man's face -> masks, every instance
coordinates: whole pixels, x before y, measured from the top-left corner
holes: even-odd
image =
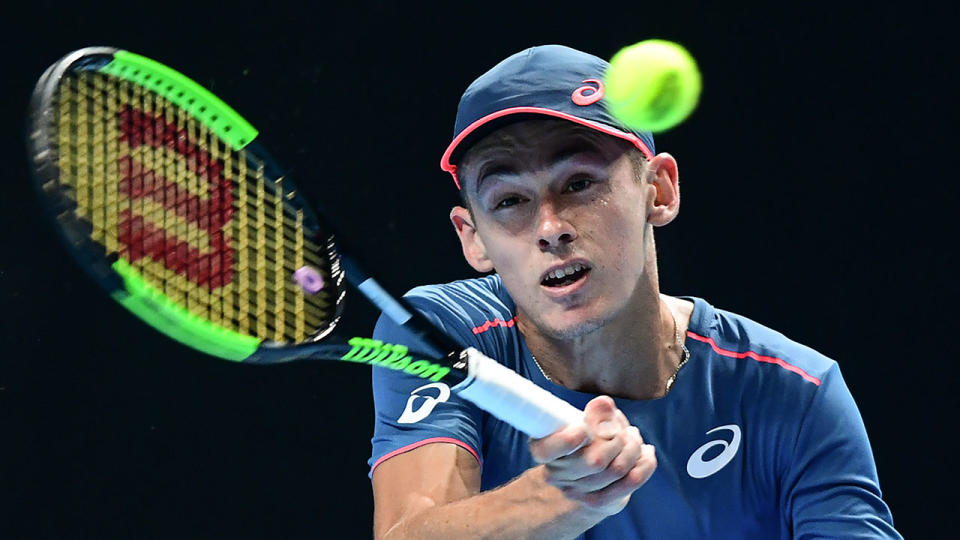
[[[472,210],[473,228],[465,235],[458,226],[468,260],[479,270],[496,269],[517,304],[521,318],[552,338],[567,339],[587,334],[621,313],[634,296],[645,271],[647,248],[653,235],[648,233],[647,215],[654,188],[637,180],[635,168],[628,153],[629,143],[563,120],[545,119],[514,123],[492,134],[472,147],[459,171]],[[472,261],[470,253],[482,256]]]

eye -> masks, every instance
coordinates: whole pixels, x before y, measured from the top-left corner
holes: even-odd
[[[596,182],[592,178],[588,177],[578,177],[568,184],[566,188],[566,192],[578,192],[583,191],[589,188],[589,187]]]
[[[494,208],[497,209],[502,209],[512,207],[522,202],[521,198],[517,196],[510,196],[504,198],[497,203]]]

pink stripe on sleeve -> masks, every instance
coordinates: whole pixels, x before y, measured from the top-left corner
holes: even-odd
[[[507,327],[508,328],[512,327],[516,324],[517,318],[515,315],[514,317],[507,321],[504,321],[497,318],[491,321],[487,321],[482,325],[473,328],[472,331],[475,334],[479,334],[485,332],[491,328],[499,326]]]
[[[821,384],[821,380],[808,374],[804,370],[785,361],[779,358],[768,356],[763,356],[751,351],[743,352],[736,352],[720,348],[712,338],[698,335],[688,330],[686,335],[693,339],[709,344],[715,352],[723,356],[741,359],[749,357],[759,362],[775,364],[791,372],[798,374],[804,379],[818,386]]]
[[[422,446],[433,443],[448,443],[456,445],[465,449],[471,453],[482,466],[482,461],[477,452],[471,446],[464,442],[457,439],[446,437],[433,437],[413,443],[392,451],[379,458],[372,466],[370,470],[371,474],[381,463],[396,455],[407,452]]]

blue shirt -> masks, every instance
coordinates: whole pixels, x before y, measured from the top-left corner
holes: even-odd
[[[882,499],[873,457],[861,416],[835,361],[747,318],[715,308],[700,298],[686,297],[695,304],[685,341],[691,355],[669,395],[655,400],[614,399],[621,410],[657,452],[658,467],[646,484],[634,492],[626,509],[591,528],[580,538],[714,538],[902,538],[893,528],[891,513]],[[504,484],[534,465],[525,435],[450,392],[448,387],[396,371],[373,369],[373,386],[376,414],[370,470],[392,456],[432,442],[454,443],[474,454],[482,465],[482,490],[488,490]],[[581,409],[596,395],[574,391],[548,381],[535,364],[515,323],[515,305],[497,275],[417,288],[406,295],[413,305],[464,346],[472,346]],[[374,331],[375,339],[417,347],[416,340],[383,316]]]

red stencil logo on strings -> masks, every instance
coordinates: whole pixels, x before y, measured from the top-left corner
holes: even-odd
[[[118,240],[124,246],[123,255],[131,262],[148,257],[200,286],[213,290],[232,281],[234,272],[231,240],[223,230],[233,215],[233,196],[231,182],[224,177],[222,164],[189,140],[185,129],[178,129],[174,124],[127,106],[118,115],[122,139],[132,152],[117,159],[121,178],[117,189],[131,201],[130,207],[119,212]],[[160,150],[173,151],[186,169],[186,174],[199,180],[198,184],[206,189],[206,198],[190,192],[184,183],[155,170],[135,157],[135,150],[144,145]],[[195,245],[137,212],[137,200],[161,206],[167,221],[177,220],[195,225],[207,239],[205,249]]]

